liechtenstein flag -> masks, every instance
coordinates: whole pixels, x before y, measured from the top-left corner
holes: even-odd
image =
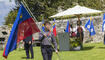
[[[57,35],[56,31],[56,27],[55,20],[54,18],[53,29],[53,33],[55,37]]]
[[[67,24],[65,32],[70,32],[70,25],[68,20],[67,23]]]
[[[17,45],[17,43],[29,36],[33,34],[33,33],[40,32],[40,31],[36,24],[32,18],[29,14],[25,7],[21,4],[20,9],[19,9],[17,17],[13,25],[9,38],[3,53],[3,57],[7,58],[8,54],[14,50],[16,49]]]

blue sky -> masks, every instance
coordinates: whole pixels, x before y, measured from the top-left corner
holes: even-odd
[[[9,0],[0,0],[0,25],[3,25],[4,21],[5,22],[4,18],[8,15],[9,11],[15,6],[15,2],[12,0],[12,2],[9,2]]]

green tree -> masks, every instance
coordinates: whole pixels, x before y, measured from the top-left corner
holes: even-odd
[[[5,17],[5,25],[13,24],[15,20],[17,15],[18,9],[13,9],[15,10],[11,10],[8,14],[9,15]]]
[[[57,13],[58,11],[58,7],[60,7],[64,10],[65,10],[74,6],[78,3],[79,5],[88,7],[89,8],[101,10],[104,10],[105,9],[105,5],[103,4],[105,4],[105,0],[25,0],[25,1],[32,12],[38,21],[41,21],[42,20],[42,16],[44,16],[45,20],[46,19],[52,20],[50,19],[49,18],[49,17]],[[16,10],[12,10],[8,15],[6,18],[6,20],[5,24],[9,23],[13,23],[15,19],[17,12],[17,8]],[[16,4],[19,5],[22,0],[15,0]],[[12,19],[9,21],[7,20]],[[15,14],[14,16],[12,15]]]

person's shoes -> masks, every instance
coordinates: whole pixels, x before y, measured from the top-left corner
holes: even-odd
[[[30,59],[28,56],[26,59]]]
[[[31,57],[31,59],[34,59],[34,57]]]

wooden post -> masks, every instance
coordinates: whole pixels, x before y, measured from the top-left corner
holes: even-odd
[[[79,28],[81,24],[80,18],[80,15],[77,15],[79,23]],[[80,41],[82,41],[82,35],[80,31]]]

